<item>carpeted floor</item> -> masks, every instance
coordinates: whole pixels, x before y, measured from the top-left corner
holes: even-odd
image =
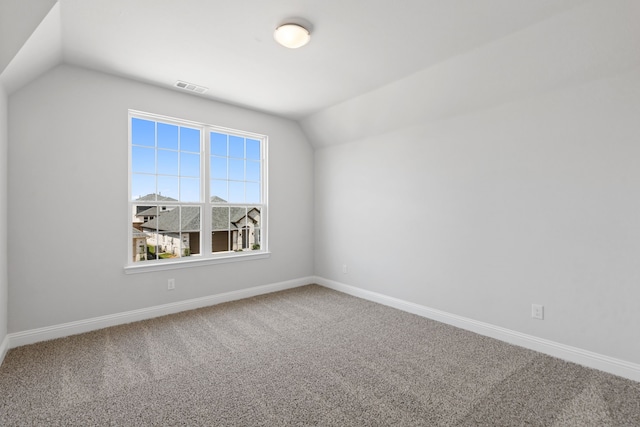
[[[97,425],[276,426],[640,426],[640,383],[609,375],[317,286],[304,287],[10,350],[0,370],[0,425],[87,426]]]

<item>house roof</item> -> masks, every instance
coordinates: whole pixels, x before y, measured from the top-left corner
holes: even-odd
[[[158,207],[148,207],[150,208],[139,211],[136,215],[137,216],[157,216],[158,214]],[[141,208],[145,208],[143,207],[138,207]]]
[[[135,238],[145,238],[149,236],[145,233],[139,230],[134,227],[132,227],[132,237]]]
[[[200,230],[200,208],[193,206],[183,206],[183,207],[161,212],[158,216],[142,225],[142,229],[152,230],[171,231],[195,232]]]
[[[175,231],[192,232],[200,231],[200,208],[195,206],[184,206],[167,211],[162,212],[157,217],[142,224],[142,228],[146,230]],[[242,227],[241,220],[246,216],[246,211],[244,207],[233,207],[214,207],[212,211],[212,230],[234,230]],[[255,223],[259,221],[256,218],[259,212],[255,207],[249,210],[248,217]]]
[[[161,194],[152,193],[144,196],[142,196],[137,199],[135,199],[136,202],[145,201],[167,201],[176,202],[177,200],[173,198],[160,195]]]

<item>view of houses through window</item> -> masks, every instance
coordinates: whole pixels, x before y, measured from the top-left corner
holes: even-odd
[[[130,194],[131,236],[130,263],[177,259],[196,256],[202,258],[264,250],[264,226],[263,221],[265,205],[263,183],[265,137],[172,119],[131,112],[130,117]]]

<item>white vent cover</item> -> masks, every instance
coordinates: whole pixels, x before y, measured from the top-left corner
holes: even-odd
[[[190,83],[182,81],[177,81],[175,85],[175,87],[177,87],[186,90],[191,91],[202,94],[208,90],[208,88],[200,86]]]

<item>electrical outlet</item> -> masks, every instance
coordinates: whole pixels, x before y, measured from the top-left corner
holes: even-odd
[[[347,274],[348,270],[347,269],[347,265],[345,264],[343,264],[342,270],[343,274]]]
[[[544,318],[544,306],[539,304],[532,304],[531,309],[531,317],[535,319],[543,320]]]
[[[175,288],[175,279],[168,279],[168,290],[174,290]]]

